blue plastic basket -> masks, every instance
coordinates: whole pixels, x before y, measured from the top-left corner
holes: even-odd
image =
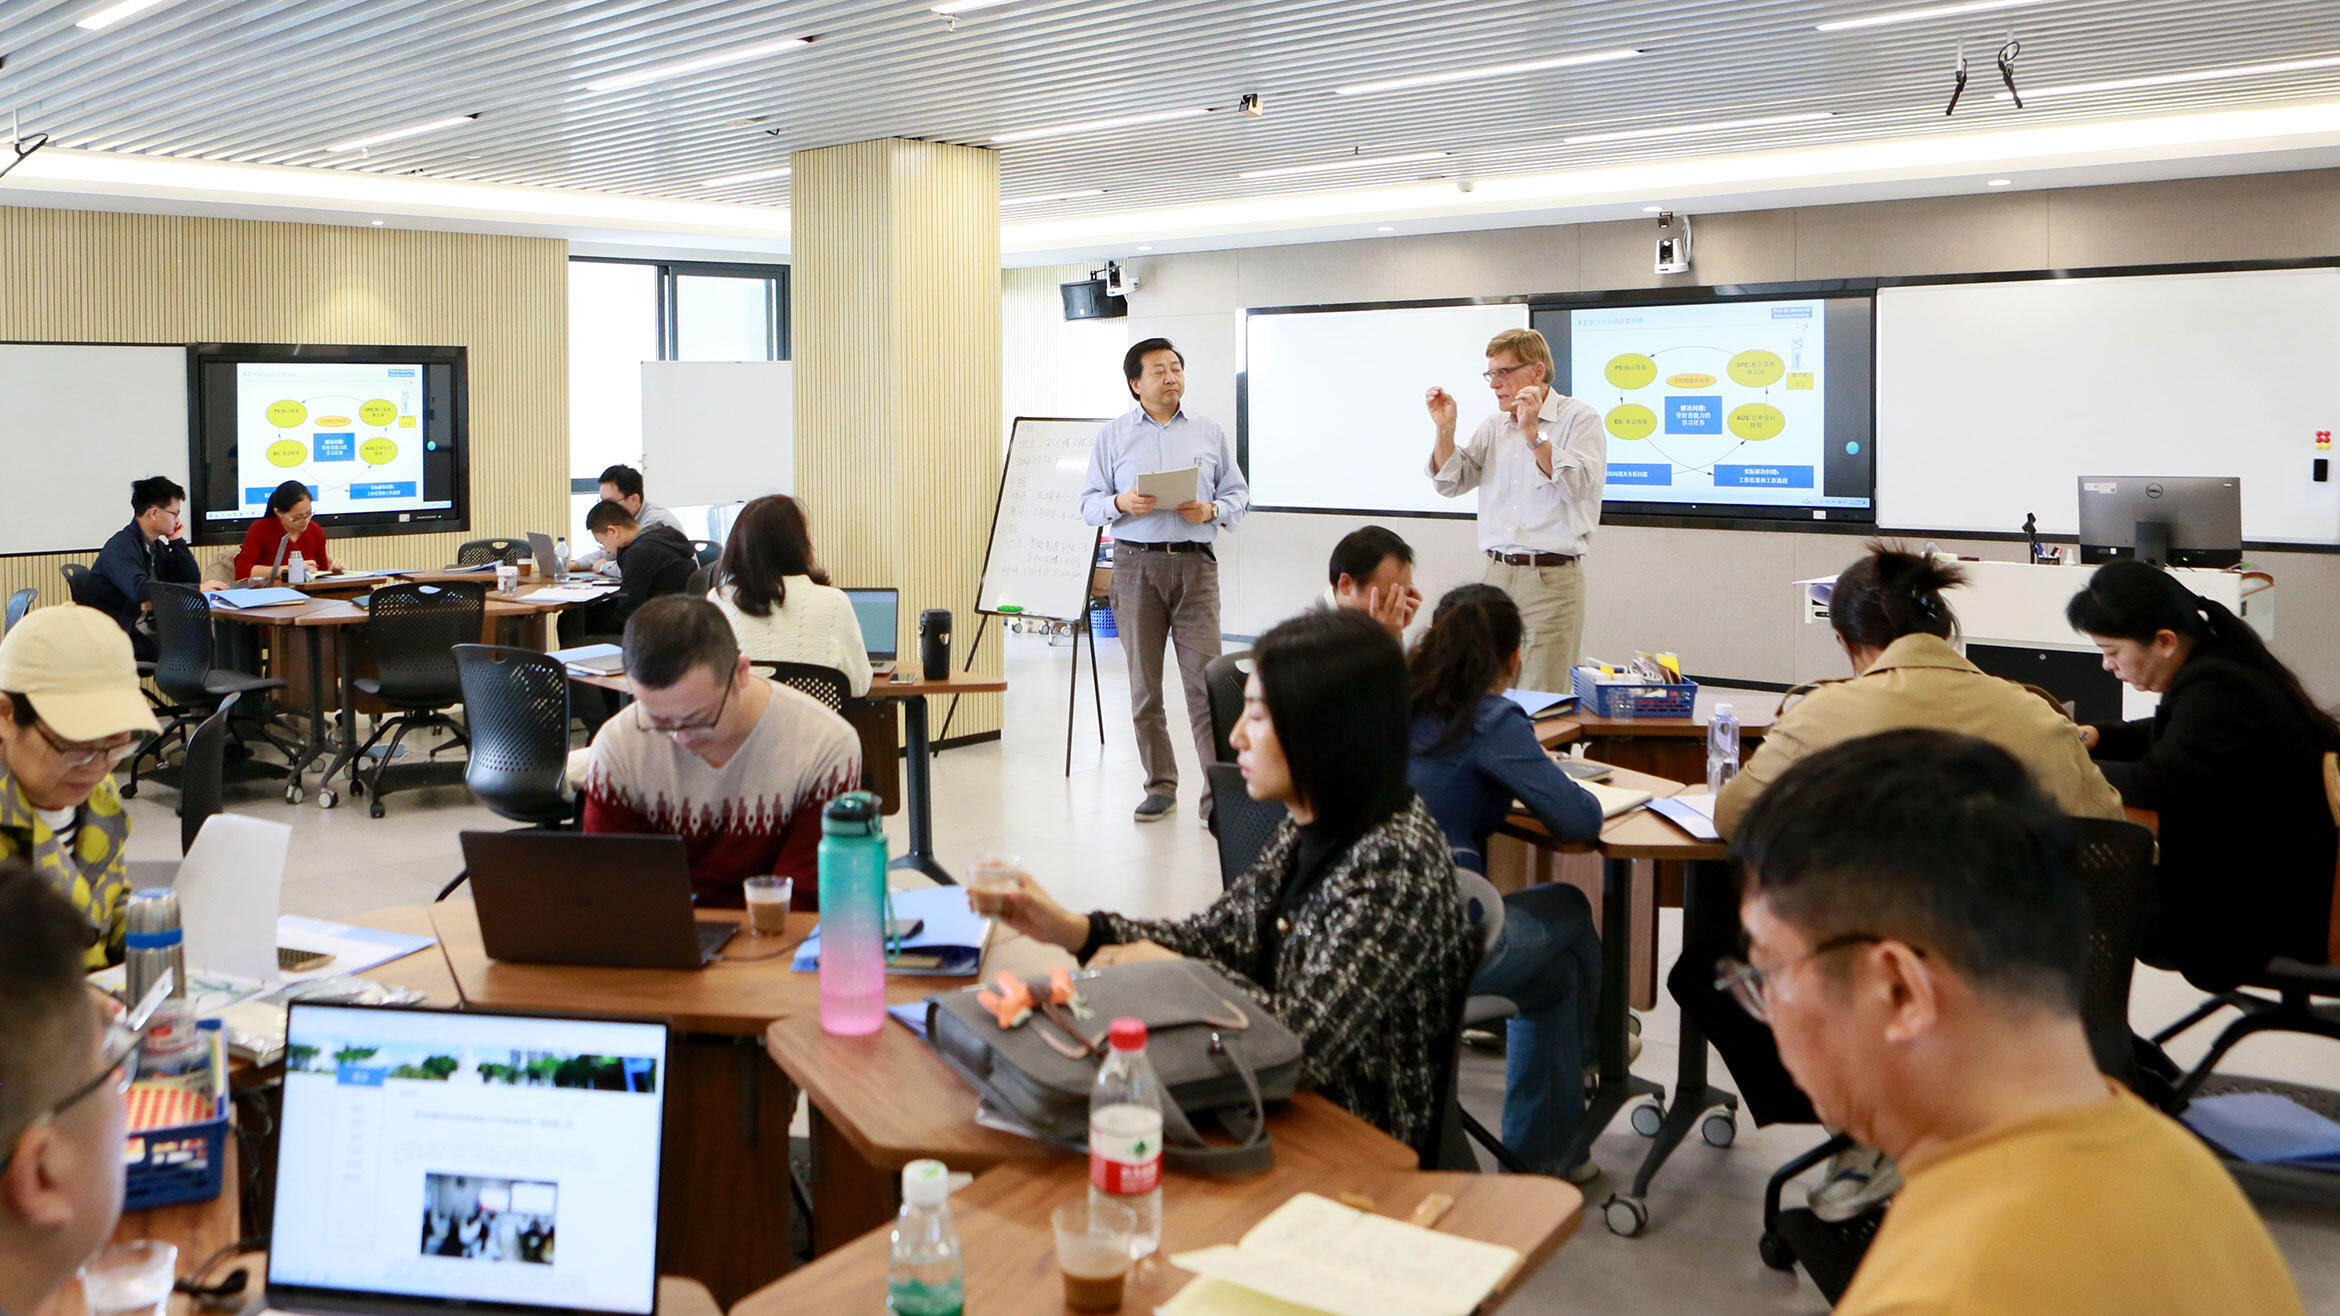
[[[1698,687],[1696,682],[1662,683],[1594,680],[1582,667],[1572,671],[1574,693],[1581,712],[1596,716],[1615,718],[1689,717],[1693,715]]]
[[[209,1120],[130,1134],[127,1143],[124,1208],[130,1210],[214,1200],[221,1193],[230,1108],[226,1052],[216,1020],[201,1022],[206,1042],[212,1049],[212,1076],[215,1087],[214,1116]]]

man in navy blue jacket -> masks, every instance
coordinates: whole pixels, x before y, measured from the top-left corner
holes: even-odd
[[[223,588],[221,583],[204,580],[193,553],[182,535],[185,489],[164,475],[133,481],[131,492],[134,520],[107,540],[94,565],[95,580],[85,603],[110,615],[130,635],[137,658],[150,661],[155,655],[155,642],[146,615],[152,610],[146,587],[150,580],[196,585],[208,591]]]

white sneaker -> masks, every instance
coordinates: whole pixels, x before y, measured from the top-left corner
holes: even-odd
[[[1880,1151],[1856,1145],[1830,1158],[1822,1182],[1808,1192],[1808,1206],[1816,1217],[1825,1222],[1839,1225],[1865,1214],[1891,1200],[1903,1183],[1895,1160]]]

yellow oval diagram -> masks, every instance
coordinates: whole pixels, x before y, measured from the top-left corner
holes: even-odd
[[[387,426],[398,416],[398,405],[387,400],[375,399],[363,403],[359,409],[359,416],[363,423],[370,426]]]
[[[273,464],[285,468],[297,466],[306,460],[308,454],[305,445],[291,440],[280,440],[271,445],[267,451],[268,460]]]
[[[315,422],[320,426],[341,426],[351,424],[349,418],[340,416],[319,416]]]
[[[1605,375],[1609,383],[1621,389],[1637,389],[1651,384],[1656,379],[1656,364],[1648,356],[1637,354],[1624,354],[1613,358],[1606,366]]]
[[[1667,380],[1668,387],[1682,389],[1697,389],[1710,387],[1718,382],[1714,376],[1695,372],[1679,374]]]
[[[1732,433],[1743,439],[1758,441],[1776,437],[1784,428],[1785,418],[1781,411],[1767,404],[1751,403],[1739,407],[1730,414],[1727,424]]]
[[[1609,433],[1620,439],[1637,440],[1646,438],[1654,432],[1657,421],[1656,414],[1649,408],[1633,404],[1625,404],[1612,409],[1605,415],[1605,425]]]
[[[1759,349],[1738,354],[1728,363],[1728,373],[1733,382],[1748,387],[1763,387],[1779,381],[1785,374],[1785,364],[1777,354]]]
[[[399,450],[397,444],[387,438],[378,437],[365,441],[360,447],[360,455],[364,462],[370,465],[383,465],[395,459]]]
[[[290,400],[280,400],[270,405],[265,412],[268,423],[277,428],[291,428],[302,424],[308,414],[304,404]]]

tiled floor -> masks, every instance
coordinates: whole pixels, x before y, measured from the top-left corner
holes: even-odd
[[[1008,730],[1000,741],[948,751],[935,762],[935,825],[941,859],[956,869],[981,851],[1006,850],[1070,905],[1174,916],[1206,904],[1219,890],[1214,842],[1193,814],[1200,776],[1183,742],[1181,812],[1165,822],[1140,826],[1129,819],[1142,785],[1129,729],[1123,664],[1113,641],[1102,642],[1106,744],[1097,744],[1085,661],[1070,776],[1063,771],[1069,649],[1034,636],[1010,636]],[[1529,1313],[1821,1312],[1826,1306],[1806,1281],[1765,1269],[1755,1254],[1763,1182],[1771,1170],[1818,1140],[1809,1125],[1757,1130],[1743,1120],[1736,1144],[1718,1151],[1691,1139],[1653,1187],[1649,1230],[1635,1240],[1615,1237],[1603,1226],[1596,1205],[1630,1173],[1645,1144],[1620,1120],[1596,1146],[1595,1159],[1610,1172],[1586,1188],[1590,1208],[1579,1233],[1509,1309]],[[286,911],[331,917],[385,905],[426,902],[458,867],[458,830],[508,827],[454,787],[392,796],[387,818],[374,820],[360,807],[287,806],[278,793],[256,787],[230,799],[233,811],[289,822],[295,828],[284,894]],[[2340,1202],[2262,1197],[2258,1204],[2289,1259],[2310,1312],[2340,1313]],[[2238,1048],[2230,1068],[2340,1087],[2340,1045],[2267,1036]],[[133,803],[132,858],[176,857],[171,793],[157,790]],[[2174,975],[2142,971],[2132,1010],[2140,1027],[2158,1026],[2190,1007],[2196,994]],[[1668,1082],[1675,1062],[1676,1013],[1664,1000],[1645,1020],[1645,1049],[1636,1071]],[[1466,1101],[1492,1125],[1503,1085],[1500,1062],[1477,1057],[1466,1071]],[[1679,928],[1670,913],[1660,926],[1668,955]],[[888,823],[897,852],[904,836],[899,816]]]

